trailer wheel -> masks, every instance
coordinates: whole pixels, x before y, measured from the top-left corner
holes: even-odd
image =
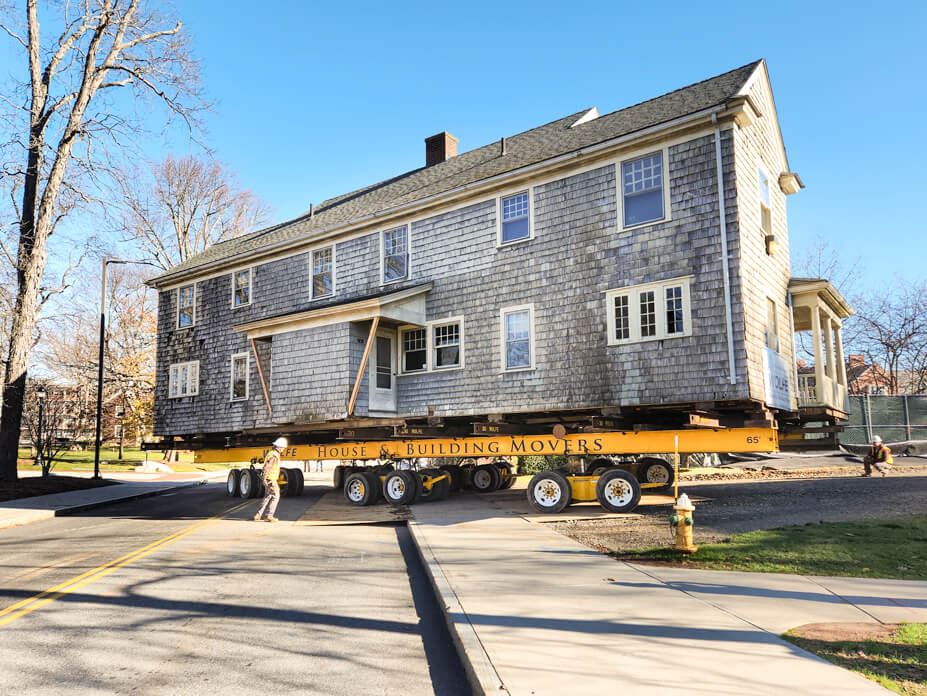
[[[304,476],[303,471],[299,468],[294,468],[290,470],[295,473],[296,477],[296,489],[293,495],[300,496],[303,494],[304,488]]]
[[[369,504],[373,504],[379,502],[382,493],[379,475],[376,471],[369,470],[367,471],[359,472],[367,479],[371,493],[371,499]]]
[[[387,474],[383,482],[382,491],[384,497],[387,503],[394,506],[407,505],[414,501],[416,494],[417,486],[416,481],[417,477],[414,473],[407,470],[396,470]]]
[[[280,497],[289,497],[293,495],[292,486],[293,476],[290,469],[281,467],[278,476],[278,485],[280,489]]]
[[[442,500],[448,496],[450,489],[450,481],[449,477],[444,477],[434,482],[430,491],[422,493],[421,502],[430,502]]]
[[[658,488],[649,490],[663,490],[673,485],[674,481],[674,470],[672,466],[664,460],[658,458],[648,457],[639,460],[638,479],[643,483],[658,483],[663,484]]]
[[[463,485],[463,473],[460,466],[456,465],[446,465],[439,467],[450,475],[450,491],[458,491],[462,489]]]
[[[245,499],[254,497],[254,480],[252,475],[253,469],[241,469],[239,477],[238,496]]]
[[[230,469],[227,479],[226,495],[234,497],[238,495],[240,471],[239,469]]]
[[[527,497],[529,502],[534,509],[544,513],[554,513],[561,512],[570,502],[572,495],[571,486],[567,477],[558,471],[547,471],[539,473],[532,477],[527,488]]]
[[[486,493],[494,491],[500,487],[502,480],[502,476],[496,466],[491,464],[485,464],[476,467],[473,472],[472,481],[472,485],[475,490],[480,493]]]
[[[586,475],[593,475],[600,476],[610,469],[614,467],[612,460],[605,458],[599,458],[593,461],[586,472]]]
[[[333,485],[335,489],[340,489],[343,487],[345,480],[345,467],[342,465],[337,465],[333,471]]]
[[[501,490],[510,489],[514,484],[516,480],[516,473],[513,466],[507,462],[501,461],[494,464],[500,472],[501,481],[500,488]]]
[[[601,506],[608,511],[616,513],[630,512],[636,508],[641,496],[641,489],[637,479],[628,472],[620,469],[613,469],[600,476],[596,486],[596,497]]]
[[[358,506],[365,506],[370,505],[373,501],[373,492],[368,479],[363,472],[355,472],[348,476],[344,486],[344,494],[346,499],[352,504]]]

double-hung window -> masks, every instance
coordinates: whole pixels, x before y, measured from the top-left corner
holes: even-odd
[[[428,322],[425,327],[401,329],[400,340],[402,350],[401,369],[402,374],[458,368],[463,367],[463,318],[452,318]]]
[[[499,244],[501,245],[530,238],[531,234],[530,206],[531,196],[527,190],[514,195],[501,198],[499,206],[501,223],[499,237]]]
[[[502,371],[528,369],[534,368],[533,305],[525,305],[516,307],[502,308],[501,313],[501,325],[503,353],[502,358]]]
[[[195,284],[179,288],[178,293],[178,301],[177,328],[185,328],[193,325],[195,320]]]
[[[779,349],[778,323],[777,306],[774,300],[767,298],[766,346],[777,353]]]
[[[759,167],[758,172],[758,181],[759,185],[758,194],[760,205],[760,224],[764,235],[768,236],[773,234],[772,228],[769,177],[763,169]]]
[[[408,227],[404,226],[392,230],[384,231],[382,235],[382,262],[383,284],[407,278],[408,274],[409,258]]]
[[[231,401],[247,400],[249,389],[249,353],[240,353],[231,356]]]
[[[663,150],[621,163],[621,182],[623,221],[623,226],[628,227],[661,220],[665,217],[665,211],[663,159]]]
[[[232,287],[233,291],[232,304],[233,308],[249,305],[251,302],[251,278],[252,276],[251,269],[246,269],[237,271],[232,274]]]
[[[170,365],[169,372],[169,398],[175,398],[187,396],[192,396],[198,394],[198,376],[199,361],[189,361],[191,362],[177,363]]]
[[[317,249],[312,251],[312,267],[311,271],[312,275],[311,296],[314,299],[330,296],[334,294],[334,246],[330,246],[325,248]]]
[[[401,334],[402,356],[402,372],[407,373],[418,372],[427,370],[427,330],[424,328],[402,330]]]
[[[670,280],[606,291],[606,314],[609,345],[688,336],[692,333],[689,285],[691,277]]]

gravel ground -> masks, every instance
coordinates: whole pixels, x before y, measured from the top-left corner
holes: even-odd
[[[841,457],[819,457],[806,460],[797,457],[787,460],[772,460],[754,470],[738,468],[700,472],[693,470],[680,482],[680,491],[688,494],[695,504],[695,540],[696,544],[718,542],[736,533],[807,523],[876,519],[912,514],[927,514],[927,461],[921,458],[899,458],[887,477],[861,478],[862,467]],[[554,529],[586,545],[601,550],[636,550],[668,545],[674,538],[668,522],[670,508],[641,506],[634,516],[550,523]]]

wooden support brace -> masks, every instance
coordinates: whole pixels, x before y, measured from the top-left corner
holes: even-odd
[[[359,369],[348,404],[347,415],[349,417],[353,415],[357,397],[363,376],[376,334],[379,323],[379,316],[375,316],[372,321],[370,330]]]
[[[255,339],[251,338],[250,343],[257,367],[270,420],[273,420],[272,406],[261,361],[257,351]]]

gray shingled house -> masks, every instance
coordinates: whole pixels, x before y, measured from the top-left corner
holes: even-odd
[[[831,285],[791,285],[785,198],[803,187],[788,165],[764,60],[603,116],[594,107],[458,155],[456,139],[446,132],[426,139],[426,166],[330,200],[293,220],[216,245],[149,282],[159,291],[155,434],[200,443],[264,442],[275,432],[307,442],[334,439],[345,429],[398,427],[397,432],[473,433],[473,423],[493,423],[527,432],[548,429],[554,424],[590,428],[688,424],[695,414],[731,425],[766,423],[798,414],[793,348],[793,301],[800,292],[809,330],[814,323],[819,347],[840,354],[840,303],[828,302]],[[835,387],[813,404],[837,416],[845,410],[835,371]]]

